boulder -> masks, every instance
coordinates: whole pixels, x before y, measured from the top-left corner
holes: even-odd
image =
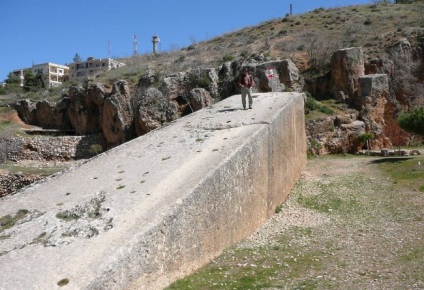
[[[103,110],[101,127],[106,143],[106,148],[112,148],[134,138],[133,122],[132,95],[131,95],[127,81],[122,80],[114,83],[111,93],[103,100]]]
[[[173,121],[179,117],[178,110],[178,104],[166,97],[158,90],[154,88],[149,88],[144,95],[137,98],[136,102],[137,106],[135,112],[135,129],[137,136],[143,135],[149,132],[162,126],[164,123]]]
[[[309,151],[314,154],[319,155],[345,153],[356,153],[360,148],[361,144],[358,138],[359,135],[365,132],[365,124],[363,121],[357,120],[355,114],[347,114],[345,115],[339,115],[317,120],[308,121],[306,125],[306,131],[308,142]]]
[[[238,91],[238,87],[236,81],[239,69],[237,63],[238,62],[224,62],[218,70],[218,84],[219,92],[218,90],[219,99],[224,99],[234,94]]]
[[[385,126],[386,107],[389,97],[389,87],[388,76],[385,74],[375,74],[373,75],[369,75],[363,76],[358,79],[359,85],[359,91],[356,103],[361,106],[360,117],[363,120],[367,123],[367,131],[371,132],[378,136],[382,134]]]
[[[346,48],[335,51],[331,58],[331,90],[334,96],[339,99],[349,101],[356,95],[359,88],[358,79],[364,75],[364,58],[362,48],[358,47],[351,48]]]
[[[11,105],[17,112],[20,119],[27,124],[33,125],[37,125],[36,110],[36,103],[33,102],[27,99],[23,99],[25,100],[19,100],[13,104]]]
[[[172,100],[176,100],[179,96],[185,95],[186,89],[185,80],[186,76],[186,72],[181,72],[179,73],[173,74],[165,76],[161,85],[159,89],[162,93],[164,96],[168,96],[168,98]]]
[[[302,79],[299,73],[299,70],[293,62],[289,59],[286,59],[282,61],[278,67],[278,72],[280,76],[280,82],[284,84],[287,88],[292,89],[296,91],[301,91],[303,86],[302,83]]]
[[[193,111],[197,111],[201,109],[209,106],[213,104],[213,100],[210,93],[209,92],[202,88],[196,88],[191,90],[188,96],[189,102],[190,105],[193,110]]]

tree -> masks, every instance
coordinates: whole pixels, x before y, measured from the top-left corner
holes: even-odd
[[[25,91],[30,91],[36,87],[36,82],[34,72],[33,74],[32,70],[26,70],[24,74],[24,85],[23,87]]]
[[[41,70],[37,70],[36,74],[33,73],[32,70],[27,70],[24,75],[24,90],[28,92],[29,91],[36,91],[41,88],[45,88],[44,79],[44,75]]]
[[[20,80],[19,76],[16,75],[12,73],[10,73],[9,72],[8,77],[5,81],[5,82],[7,85],[16,86],[14,85],[19,86],[20,84]]]
[[[368,154],[369,154],[370,146],[370,140],[372,140],[376,137],[375,136],[373,133],[365,132],[367,133],[362,133],[362,134],[358,136],[358,139],[362,142],[366,142]]]
[[[408,113],[401,113],[398,119],[398,123],[400,127],[406,131],[411,133],[414,134],[424,136],[424,107],[418,107],[420,108],[415,108],[415,109]]]
[[[77,53],[76,53],[73,59],[74,62],[81,62],[82,60],[81,56]]]
[[[392,1],[388,0],[372,0],[371,2],[375,5],[379,4],[380,3],[392,3]]]
[[[35,84],[36,88],[45,88],[44,75],[44,74],[41,69],[38,69],[35,76]]]
[[[415,2],[418,0],[395,0],[395,4],[410,4]]]

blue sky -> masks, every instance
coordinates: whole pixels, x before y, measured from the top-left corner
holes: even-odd
[[[293,14],[300,14],[320,7],[327,8],[354,5],[372,4],[371,0],[318,1],[306,0],[160,0],[54,0],[0,0],[0,24],[1,28],[0,47],[0,82],[7,78],[8,73],[13,70],[41,63],[50,62],[61,64],[71,63],[76,52],[84,59],[91,56],[97,58],[107,58],[110,50],[111,58],[131,56],[133,52],[133,35],[137,36],[139,54],[151,53],[152,49],[151,36],[156,33],[161,41],[159,47],[160,51],[168,51],[172,49],[187,47],[194,41],[202,41],[249,26],[253,26],[265,21],[285,16],[289,12],[290,2],[293,7]]]

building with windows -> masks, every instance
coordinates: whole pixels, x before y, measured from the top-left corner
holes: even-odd
[[[60,85],[64,82],[69,79],[69,67],[67,66],[52,63],[48,62],[49,63],[38,64],[33,66],[29,68],[19,69],[11,72],[20,78],[20,86],[24,86],[25,72],[31,70],[35,74],[40,71],[44,77],[44,83],[46,88],[56,87]]]
[[[125,64],[114,60],[109,58],[105,59],[96,59],[90,56],[86,61],[76,62],[69,64],[69,80],[81,80],[85,78],[92,77],[103,73],[107,71],[121,67],[125,65]]]

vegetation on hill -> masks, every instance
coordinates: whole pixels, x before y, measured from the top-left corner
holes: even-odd
[[[262,54],[269,59],[278,59],[291,58],[302,72],[311,71],[316,73],[324,72],[328,69],[329,59],[332,53],[337,49],[345,47],[359,46],[363,47],[367,60],[387,55],[387,49],[393,45],[400,39],[406,37],[414,42],[418,42],[418,37],[424,35],[424,1],[419,1],[409,4],[393,4],[386,1],[372,1],[370,5],[340,7],[327,9],[319,8],[304,14],[292,15],[270,20],[255,26],[248,27],[219,36],[212,39],[200,42],[193,40],[191,45],[185,48],[176,49],[156,55],[148,54],[119,59],[128,65],[109,72],[102,76],[99,81],[110,84],[119,79],[124,79],[135,85],[142,74],[148,70],[152,70],[159,74],[169,74],[199,67],[216,67],[226,61],[247,57],[256,54]],[[8,78],[5,88],[0,89],[0,95],[9,94],[10,83]],[[41,90],[44,98],[54,97],[55,94],[48,94]],[[24,92],[17,92],[16,97],[25,97]],[[399,3],[406,1],[395,1]]]
[[[297,15],[287,15],[222,35],[205,41],[197,42],[193,40],[190,46],[180,49],[172,49],[157,55],[147,54],[119,59],[127,65],[108,72],[95,79],[111,89],[113,83],[122,79],[128,81],[130,88],[135,88],[143,75],[149,71],[158,84],[167,75],[195,68],[217,68],[225,62],[242,59],[261,54],[267,60],[290,58],[296,65],[305,79],[307,85],[305,89],[308,90],[308,80],[328,74],[330,57],[334,51],[340,48],[356,46],[362,47],[367,62],[388,57],[391,47],[405,37],[415,48],[424,43],[424,1],[396,1],[396,5],[388,1],[371,1],[368,5],[341,7],[327,9],[318,8],[306,13]],[[0,87],[0,106],[22,99],[38,100],[43,99],[55,101],[61,98],[62,92],[75,83],[66,82],[62,87],[46,89],[32,77],[32,81],[26,84],[23,88],[19,87],[19,78],[9,74],[5,87]],[[309,112],[308,118],[325,115],[332,115],[344,109],[345,104],[337,103],[328,96],[316,96],[310,92],[305,111]],[[405,94],[412,95],[417,89],[408,87],[408,83],[415,82],[415,76],[411,76],[406,64],[399,63],[393,78],[393,84],[405,87]]]

